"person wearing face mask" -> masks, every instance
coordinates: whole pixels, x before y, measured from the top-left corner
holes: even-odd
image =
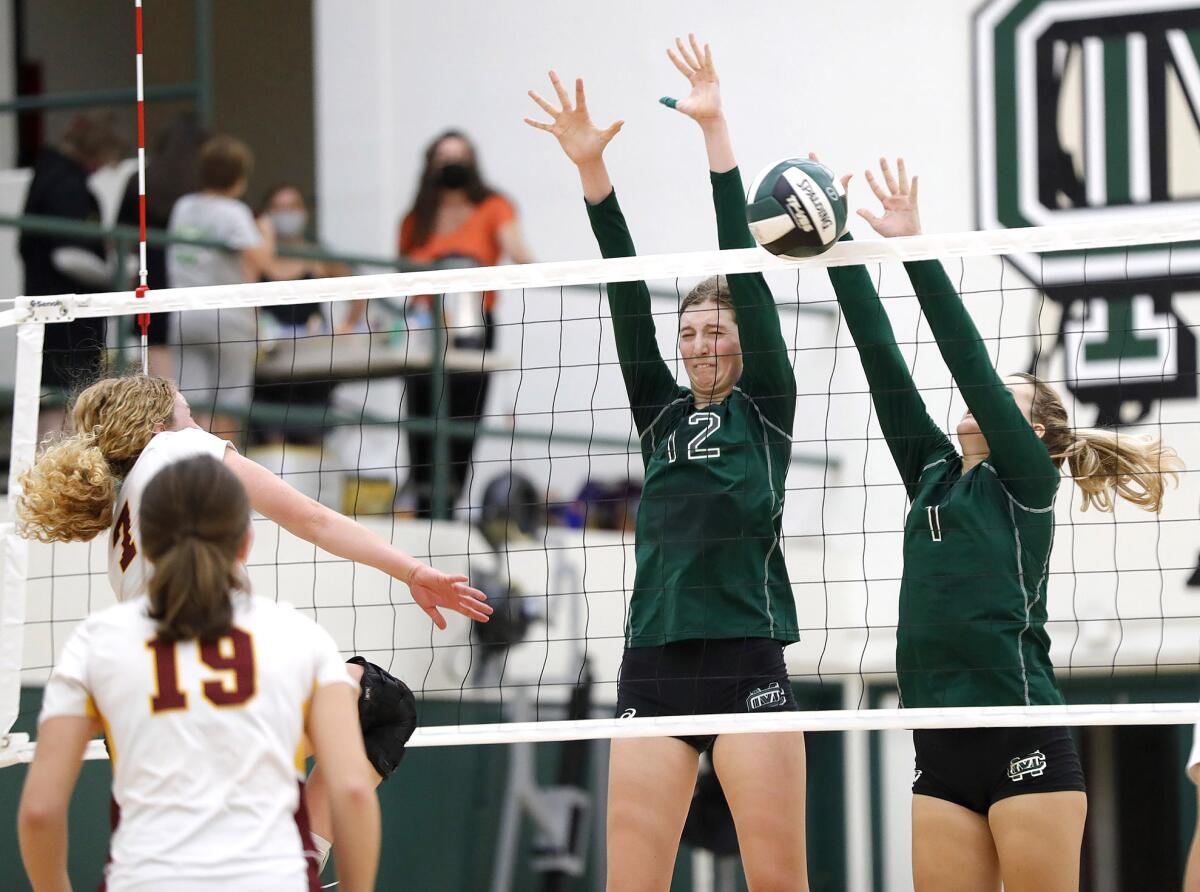
[[[309,214],[302,192],[295,184],[281,182],[267,191],[260,205],[257,217],[260,230],[272,229],[278,246],[314,247],[307,237],[309,225]],[[290,281],[351,275],[352,271],[346,264],[312,259],[277,256],[261,276],[261,281]],[[327,332],[331,327],[320,304],[271,305],[264,308],[284,329],[286,333],[300,335]],[[339,332],[347,326],[352,327],[361,315],[360,302],[351,302],[351,316],[338,326]]]
[[[425,152],[424,166],[413,205],[399,226],[398,253],[409,261],[431,265],[453,261],[469,266],[492,266],[505,259],[518,264],[533,260],[521,233],[513,204],[487,184],[480,172],[475,148],[462,132],[450,129],[431,141]],[[448,322],[451,347],[492,349],[496,332],[492,315],[496,297],[494,291],[475,296],[455,295],[454,321]],[[455,373],[448,378],[449,416],[456,421],[476,421],[484,412],[488,386],[487,373]],[[417,515],[428,517],[432,503],[433,449],[429,434],[412,432],[408,437],[410,456],[410,487],[415,490]],[[474,438],[452,440],[449,505],[454,505],[463,489],[474,446]],[[412,415],[429,418],[435,412],[430,374],[409,374],[407,392]]]
[[[308,239],[309,215],[303,195],[298,186],[290,183],[280,183],[268,189],[260,205],[257,220],[261,232],[274,232],[277,246],[314,247]],[[272,323],[278,337],[289,338],[328,333],[333,327],[330,320],[343,307],[324,307],[316,302],[303,304],[269,305],[262,308]],[[332,383],[322,381],[288,382],[255,385],[255,401],[319,410],[327,409]],[[277,255],[259,277],[261,281],[290,281],[352,275],[352,270],[344,263]],[[291,428],[285,431],[255,425],[254,435],[265,442],[290,442],[321,443],[325,432],[318,428]],[[352,301],[345,307],[346,315],[336,327],[338,333],[353,330],[365,312],[366,301]]]

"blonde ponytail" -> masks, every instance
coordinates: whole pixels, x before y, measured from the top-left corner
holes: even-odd
[[[21,492],[16,502],[17,528],[22,536],[46,542],[88,541],[109,529],[112,522],[112,513],[117,487],[117,480],[96,441],[95,434],[88,432],[67,437],[48,444],[31,467],[20,476]]]
[[[126,475],[156,431],[169,425],[175,407],[175,387],[163,378],[138,375],[100,380],[82,392],[76,400],[71,414],[76,434],[48,440],[32,466],[19,477],[23,489],[15,504],[20,535],[46,542],[88,541],[109,528],[119,480]]]
[[[1119,497],[1145,510],[1155,513],[1161,512],[1167,477],[1177,484],[1182,463],[1174,449],[1163,445],[1160,439],[1146,435],[1131,435],[1096,429],[1078,429],[1067,449],[1056,458],[1065,459],[1070,474],[1082,492],[1081,511],[1094,505],[1100,511],[1111,512],[1115,506],[1115,497]]]
[[[1032,375],[1020,373],[1015,376],[1034,384],[1034,396],[1030,413],[1034,423],[1042,425],[1044,432],[1042,438],[1057,468],[1067,463],[1069,473],[1082,491],[1081,511],[1094,505],[1099,511],[1112,512],[1116,496],[1146,510],[1156,513],[1161,512],[1167,477],[1176,483],[1183,465],[1175,450],[1154,436],[1126,434],[1101,429],[1074,429],[1070,427],[1068,414],[1057,391],[1050,385]]]

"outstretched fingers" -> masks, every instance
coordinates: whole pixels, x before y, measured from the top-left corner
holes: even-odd
[[[880,168],[882,172],[889,190],[894,195],[900,192],[898,184],[894,175],[891,170],[886,158],[880,157]]]
[[[606,142],[612,139],[622,128],[625,122],[622,120],[617,120],[602,132],[602,136]]]
[[[536,90],[529,90],[528,94],[533,101],[544,111],[555,120],[561,114],[560,110],[556,108],[544,98]]]
[[[563,112],[568,112],[572,110],[568,95],[556,71],[550,70],[549,75],[551,83],[554,88],[561,105]]]
[[[889,196],[879,184],[872,171],[868,169],[865,172],[865,177],[871,190],[880,202],[886,202]]]
[[[576,78],[575,85],[575,102],[576,110],[585,115],[587,114],[587,110],[586,97],[582,78]]]
[[[913,204],[916,205],[918,202],[919,176],[913,175],[911,182],[910,197]]]
[[[673,49],[669,48],[666,51],[670,60],[680,73],[690,80],[694,77],[695,72],[683,62]]]
[[[900,192],[906,195],[910,190],[910,184],[905,162],[903,158],[897,158],[897,167],[898,171]]]
[[[881,219],[869,210],[865,208],[857,208],[857,214],[869,223],[874,228],[883,221]]]
[[[701,70],[706,70],[705,55],[694,33],[689,33],[688,38],[694,63],[694,67]]]

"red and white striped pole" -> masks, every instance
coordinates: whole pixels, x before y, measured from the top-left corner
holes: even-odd
[[[148,290],[148,281],[146,235],[146,199],[144,103],[142,0],[135,0],[136,20],[136,75],[137,109],[138,183],[139,189],[139,283],[135,293],[137,298],[144,299]],[[148,374],[148,329],[150,321],[150,313],[139,313],[137,319],[141,334],[141,354],[143,374]]]

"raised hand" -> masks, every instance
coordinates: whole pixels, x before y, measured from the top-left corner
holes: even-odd
[[[904,160],[900,157],[897,161],[898,179],[892,172],[885,157],[880,158],[880,167],[887,189],[882,188],[871,171],[867,170],[865,174],[868,184],[883,206],[884,213],[881,217],[862,207],[856,212],[871,225],[877,233],[885,237],[915,236],[921,233],[918,203],[918,177],[913,176],[910,183]]]
[[[486,622],[494,609],[483,602],[487,597],[484,593],[469,586],[465,575],[450,575],[423,564],[414,571],[408,583],[413,598],[440,630],[448,627],[439,607],[452,610],[476,621]]]
[[[553,134],[565,153],[572,162],[581,167],[601,160],[605,147],[622,128],[624,121],[618,120],[605,129],[599,129],[589,117],[582,78],[577,78],[575,84],[575,100],[574,107],[556,72],[552,70],[548,75],[561,105],[557,108],[532,89],[527,93],[553,120],[549,124],[529,118],[524,119],[528,125]]]
[[[663,97],[658,101],[702,123],[723,117],[719,81],[714,65],[710,46],[706,44],[701,48],[694,34],[688,34],[689,48],[681,39],[676,38],[676,50],[667,49],[667,55],[675,66],[688,80],[691,86],[690,94],[680,101],[669,97]]]

